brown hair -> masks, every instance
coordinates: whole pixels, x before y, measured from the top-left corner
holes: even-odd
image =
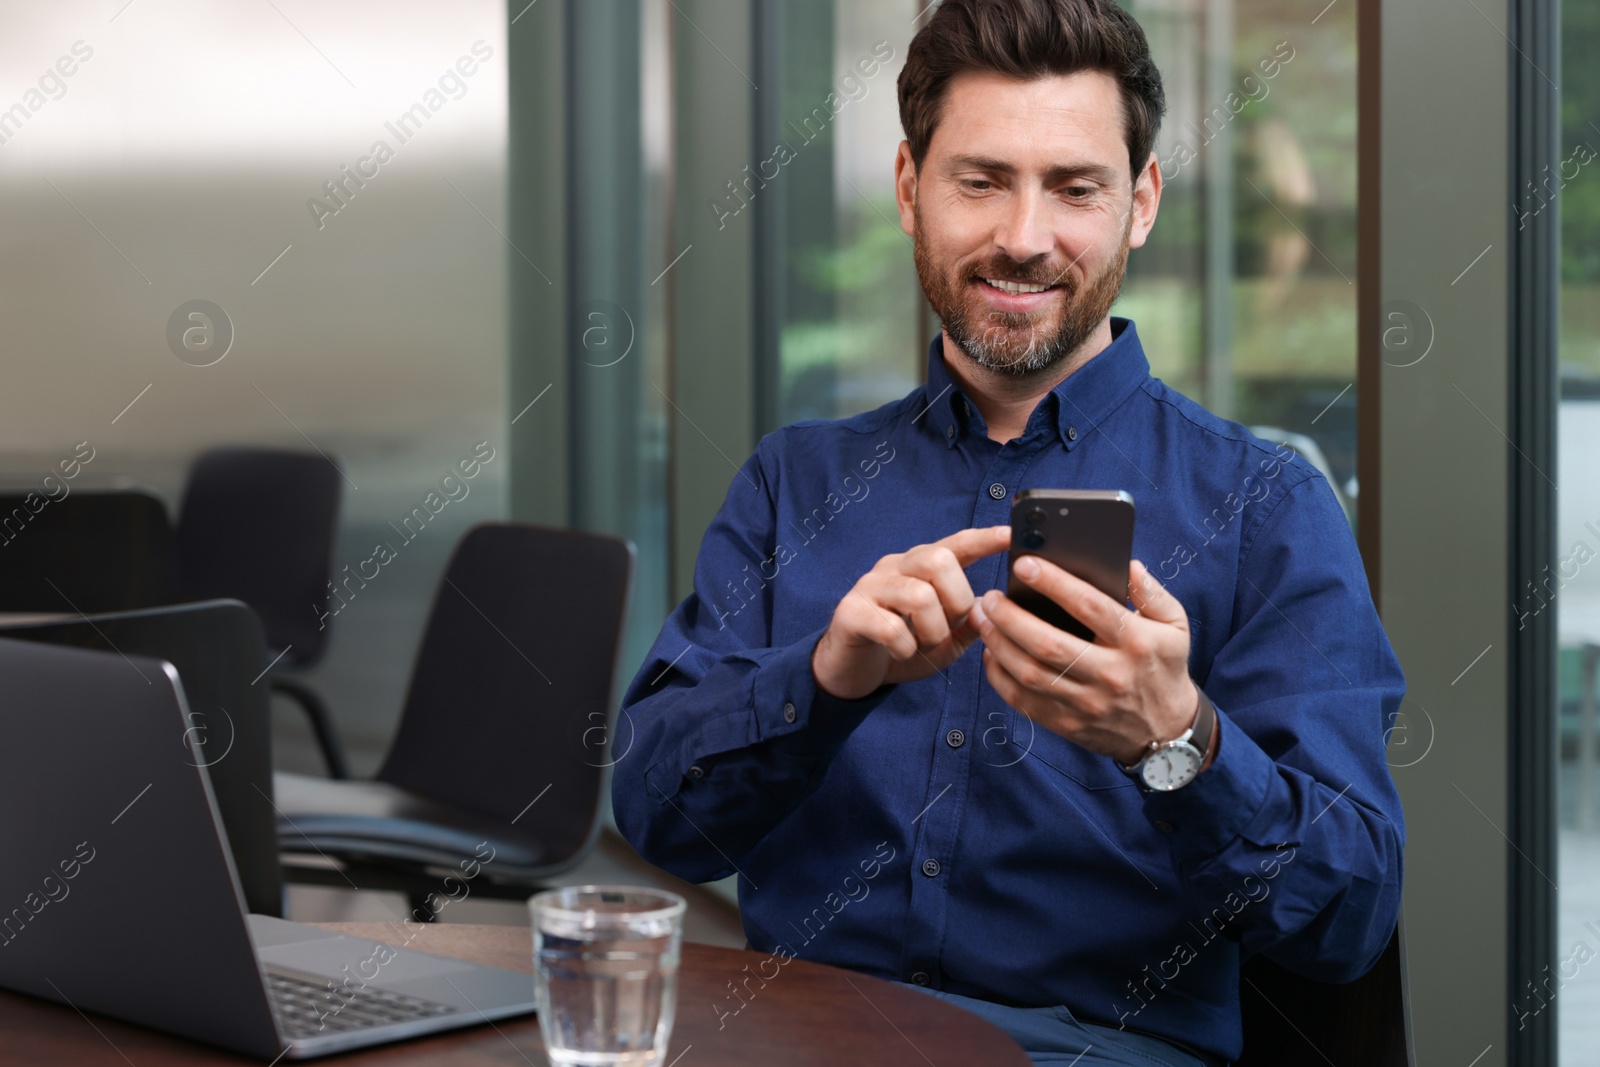
[[[987,71],[1022,80],[1089,70],[1104,72],[1118,81],[1124,106],[1131,175],[1135,181],[1149,158],[1166,105],[1161,79],[1140,24],[1112,0],[942,0],[930,20],[912,39],[905,65],[898,78],[899,113],[916,169],[920,169],[939,121],[944,96],[952,78],[967,71]]]

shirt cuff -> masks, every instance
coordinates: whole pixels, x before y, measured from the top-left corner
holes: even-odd
[[[1172,792],[1149,792],[1144,801],[1144,815],[1166,836],[1173,854],[1180,860],[1201,860],[1218,854],[1236,837],[1245,832],[1266,803],[1270,788],[1277,773],[1276,762],[1218,707],[1217,712],[1217,748],[1213,762],[1190,783]]]
[[[820,754],[833,751],[895,687],[889,683],[858,699],[838,699],[817,686],[811,663],[815,648],[826,631],[826,625],[801,640],[769,656],[760,665],[752,684],[752,700],[756,735],[753,740],[762,742],[790,736],[797,745],[793,753],[810,752]]]
[[[718,717],[687,736],[674,755],[654,764],[645,775],[651,794],[661,800],[675,795],[687,781],[703,779],[719,759],[736,759],[740,751],[764,743],[791,767],[831,756],[855,728],[895,687],[889,683],[859,699],[849,700],[834,697],[817,687],[810,663],[816,645],[826,630],[826,626],[785,647],[760,650],[747,656],[756,665],[751,674],[747,709]]]

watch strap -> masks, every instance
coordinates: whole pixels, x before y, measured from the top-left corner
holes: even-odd
[[[1167,745],[1181,740],[1200,751],[1202,762],[1209,749],[1212,736],[1216,729],[1217,715],[1214,705],[1200,687],[1196,685],[1198,700],[1196,718],[1189,730],[1173,741],[1152,743],[1141,758],[1132,764],[1123,764],[1118,760],[1112,760],[1124,773],[1137,778],[1143,764],[1149,756]]]
[[[1210,748],[1212,738],[1217,726],[1217,714],[1214,706],[1202,689],[1196,684],[1199,701],[1196,720],[1189,741],[1201,754],[1203,761]]]

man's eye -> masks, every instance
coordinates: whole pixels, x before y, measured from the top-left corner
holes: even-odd
[[[987,180],[977,179],[968,179],[963,184],[970,190],[976,192],[986,192],[993,188],[993,183]]]
[[[1072,186],[1065,189],[1066,195],[1072,199],[1082,199],[1093,195],[1094,191],[1093,187],[1083,186]]]

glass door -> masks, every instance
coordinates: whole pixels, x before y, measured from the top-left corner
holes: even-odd
[[[1557,722],[1558,914],[1552,967],[1514,1000],[1513,1011],[1520,1019],[1555,1010],[1561,1067],[1585,1067],[1600,1060],[1600,895],[1600,696],[1600,488],[1600,161],[1600,74],[1592,60],[1600,44],[1600,6],[1589,0],[1564,0],[1562,7],[1562,69],[1555,74],[1560,93],[1559,162],[1521,192],[1513,209],[1522,224],[1543,211],[1560,211],[1560,262],[1558,474],[1556,562],[1550,572],[1526,583],[1514,608],[1520,620],[1553,608],[1560,637]]]

